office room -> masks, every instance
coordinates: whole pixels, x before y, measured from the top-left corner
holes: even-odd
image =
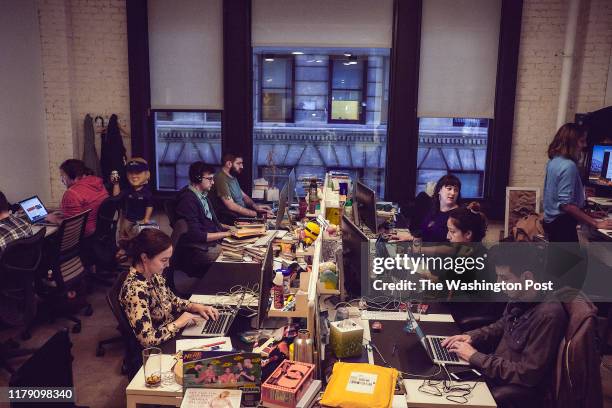
[[[612,0],[0,0],[0,406],[147,407],[494,407],[612,407]]]

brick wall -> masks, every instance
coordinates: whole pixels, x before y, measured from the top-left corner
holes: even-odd
[[[510,175],[510,186],[543,186],[547,158],[546,150],[555,133],[564,42],[568,8],[568,0],[524,0],[515,117]],[[576,43],[576,52],[567,120],[572,120],[576,112],[587,112],[603,107],[612,45],[612,3],[608,0],[583,0],[581,5]]]
[[[38,6],[41,37],[45,115],[45,126],[49,147],[49,170],[51,189],[51,201],[57,205],[64,191],[60,181],[58,167],[64,159],[82,156],[83,120],[86,114],[105,116],[105,121],[113,112],[118,115],[122,126],[129,131],[129,96],[126,17],[124,0],[38,0]],[[100,152],[99,137],[96,137],[98,155]],[[123,143],[130,149],[130,141],[126,138]]]

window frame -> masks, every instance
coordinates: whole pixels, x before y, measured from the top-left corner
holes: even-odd
[[[158,173],[157,169],[159,165],[157,161],[157,146],[156,139],[155,114],[159,112],[204,113],[219,113],[221,117],[221,145],[222,147],[223,133],[224,114],[223,110],[215,109],[185,109],[174,108],[170,109],[150,109],[149,121],[151,149],[151,160],[149,160],[150,179],[149,183],[151,186],[151,180],[153,181],[152,185],[153,191],[163,196],[172,196],[180,190],[160,189],[158,183]],[[175,181],[176,179],[176,164],[174,164]],[[218,166],[218,163],[207,163],[213,166]],[[162,165],[164,166],[171,167],[166,162]],[[212,123],[207,121],[207,115],[204,123]],[[154,165],[150,165],[152,161]]]
[[[328,82],[328,114],[327,123],[332,124],[359,124],[364,125],[366,121],[367,95],[368,63],[368,57],[360,55],[358,56],[353,56],[350,58],[356,58],[363,63],[363,70],[361,86],[362,86],[361,90],[355,89],[338,89],[336,90],[361,91],[361,100],[359,106],[359,120],[333,119],[332,116],[332,98],[334,89],[333,87],[334,61],[346,59],[349,57],[337,55],[328,55],[328,67],[329,71]]]
[[[258,119],[260,123],[295,123],[295,76],[296,66],[295,55],[289,54],[262,53],[257,55],[259,68],[258,76],[259,88],[259,95],[258,99],[259,105]],[[283,89],[291,92],[291,102],[290,115],[289,119],[283,121],[264,119],[263,114],[263,65],[266,58],[288,59],[291,63],[291,88],[269,88],[279,90]]]

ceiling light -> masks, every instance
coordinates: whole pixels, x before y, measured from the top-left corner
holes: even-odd
[[[304,53],[300,51],[293,51],[292,54],[295,55],[303,55]]]
[[[272,82],[272,78],[268,78],[267,80],[266,78],[266,82]]]
[[[350,53],[344,53],[343,55],[347,57],[351,57],[352,54]]]
[[[320,60],[317,60],[314,62],[318,63],[322,63],[324,61]]]
[[[268,62],[273,62],[274,60],[274,58],[265,58],[265,61]]]

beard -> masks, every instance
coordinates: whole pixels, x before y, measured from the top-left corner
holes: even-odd
[[[241,170],[237,170],[236,168],[232,166],[230,169],[230,175],[234,176],[235,177],[241,174]]]

